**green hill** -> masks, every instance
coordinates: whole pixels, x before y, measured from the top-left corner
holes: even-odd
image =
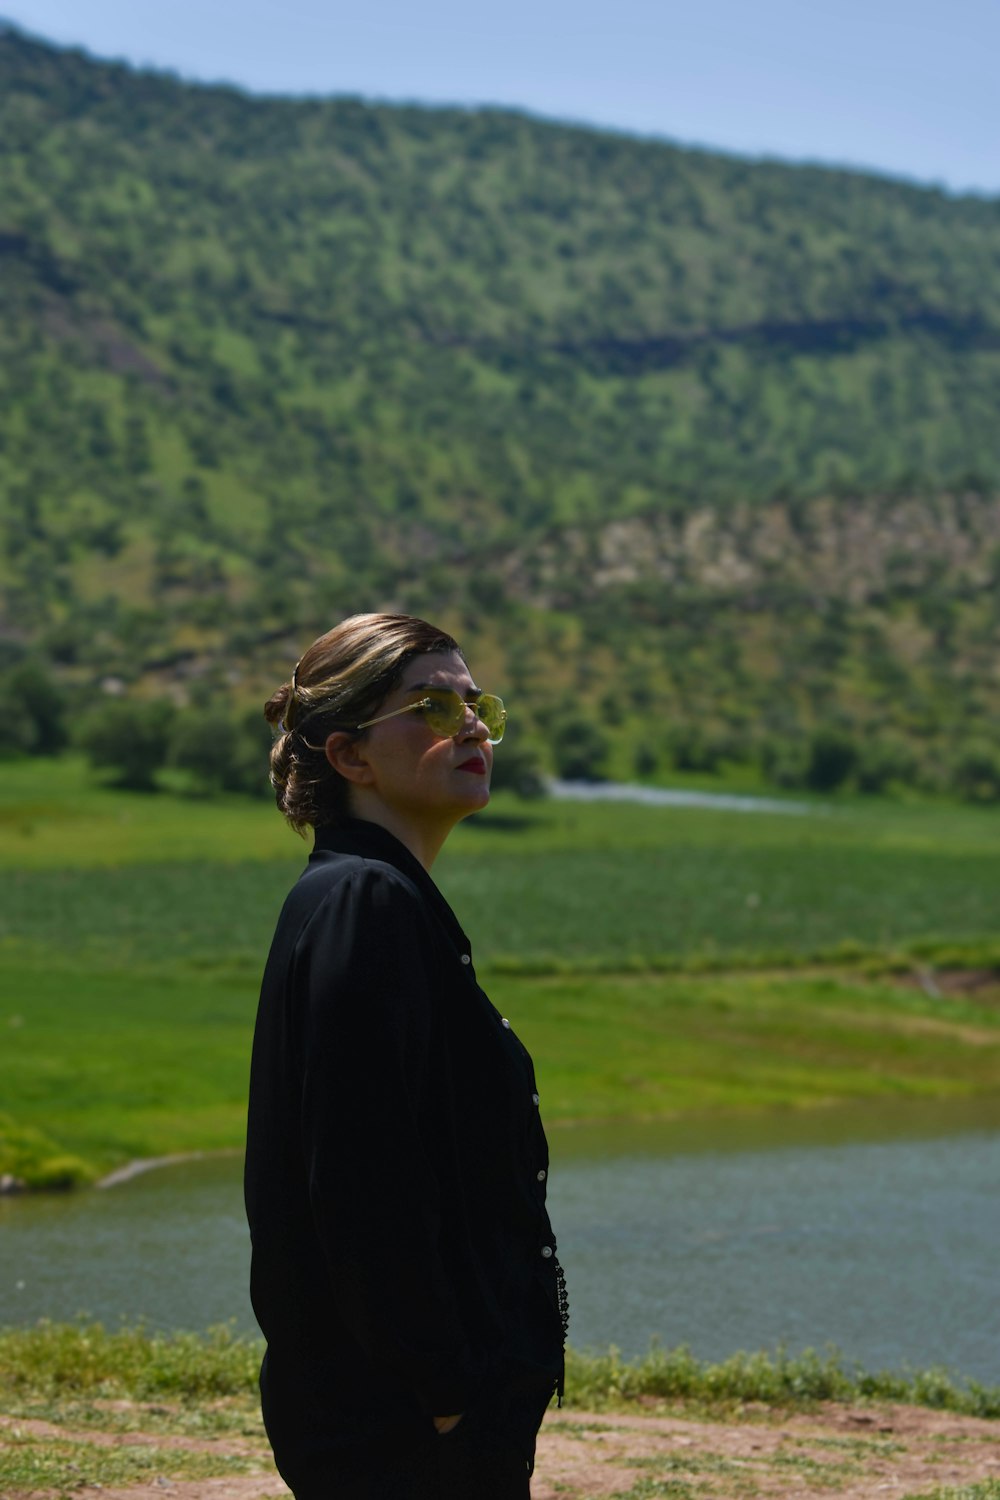
[[[800,783],[827,751],[873,786],[897,777],[1000,795],[1000,770],[986,741],[1000,705],[997,648],[1000,631],[1000,204],[857,173],[743,160],[535,120],[515,113],[376,106],[353,100],[266,100],[99,61],[0,30],[0,510],[5,658],[42,656],[80,702],[110,677],[145,695],[258,698],[321,627],[354,608],[402,606],[451,624],[468,644],[480,676],[509,693],[543,744],[569,699],[598,708],[617,773],[760,761],[772,780]]]

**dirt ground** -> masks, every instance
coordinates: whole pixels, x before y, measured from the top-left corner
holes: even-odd
[[[736,1417],[720,1421],[657,1415],[590,1414],[569,1410],[549,1413],[541,1433],[531,1500],[751,1500],[807,1500],[837,1496],[845,1500],[896,1500],[988,1479],[1000,1480],[1000,1424],[905,1406],[826,1406],[809,1414],[780,1415],[764,1408],[746,1408]],[[69,1479],[67,1488],[8,1490],[2,1500],[93,1494],[105,1500],[274,1500],[288,1493],[257,1440],[229,1437],[209,1439],[141,1432],[78,1432],[46,1422],[0,1417],[0,1440],[47,1442],[70,1438],[102,1449],[130,1445],[256,1458],[255,1472],[222,1478],[186,1479],[162,1473],[125,1487]]]

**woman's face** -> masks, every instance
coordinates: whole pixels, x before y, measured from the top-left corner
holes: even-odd
[[[441,738],[430,729],[419,711],[398,714],[371,725],[356,743],[357,753],[364,759],[370,779],[363,791],[374,793],[394,815],[424,826],[436,825],[447,829],[488,803],[493,754],[485,726],[469,708],[462,728],[452,738]],[[429,688],[452,688],[464,701],[475,697],[480,690],[458,652],[424,654],[408,662],[400,685],[389,694],[374,717],[380,717],[418,701]]]

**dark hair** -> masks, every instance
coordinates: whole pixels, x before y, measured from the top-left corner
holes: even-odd
[[[282,684],[265,705],[264,716],[281,731],[270,752],[270,777],[279,810],[297,831],[336,823],[350,814],[349,785],[325,758],[325,739],[336,729],[348,729],[373,716],[402,677],[407,662],[417,655],[461,650],[454,639],[445,632],[414,616],[375,613],[351,616],[312,643],[297,664],[289,681]]]

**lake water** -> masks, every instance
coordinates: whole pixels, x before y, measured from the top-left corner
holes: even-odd
[[[756,813],[773,813],[793,815],[828,814],[829,810],[824,804],[752,795],[654,787],[638,784],[610,782],[590,782],[549,779],[547,783],[548,794],[557,800],[584,801],[616,801],[663,807],[698,807],[726,811]]]
[[[815,1112],[703,1127],[681,1126],[553,1130],[550,1199],[572,1301],[571,1340],[577,1348],[617,1346],[628,1357],[644,1352],[654,1336],[668,1346],[685,1343],[701,1358],[721,1359],[739,1349],[822,1348],[829,1342],[869,1369],[940,1364],[988,1383],[1000,1384],[1000,1299],[997,1282],[1000,1211],[1000,1103]],[[144,1318],[152,1327],[197,1329],[232,1319],[238,1331],[256,1331],[246,1293],[248,1243],[242,1208],[239,1159],[232,1157],[189,1161],[143,1174],[122,1185],[73,1195],[0,1200],[0,1325],[89,1316],[111,1326]]]

